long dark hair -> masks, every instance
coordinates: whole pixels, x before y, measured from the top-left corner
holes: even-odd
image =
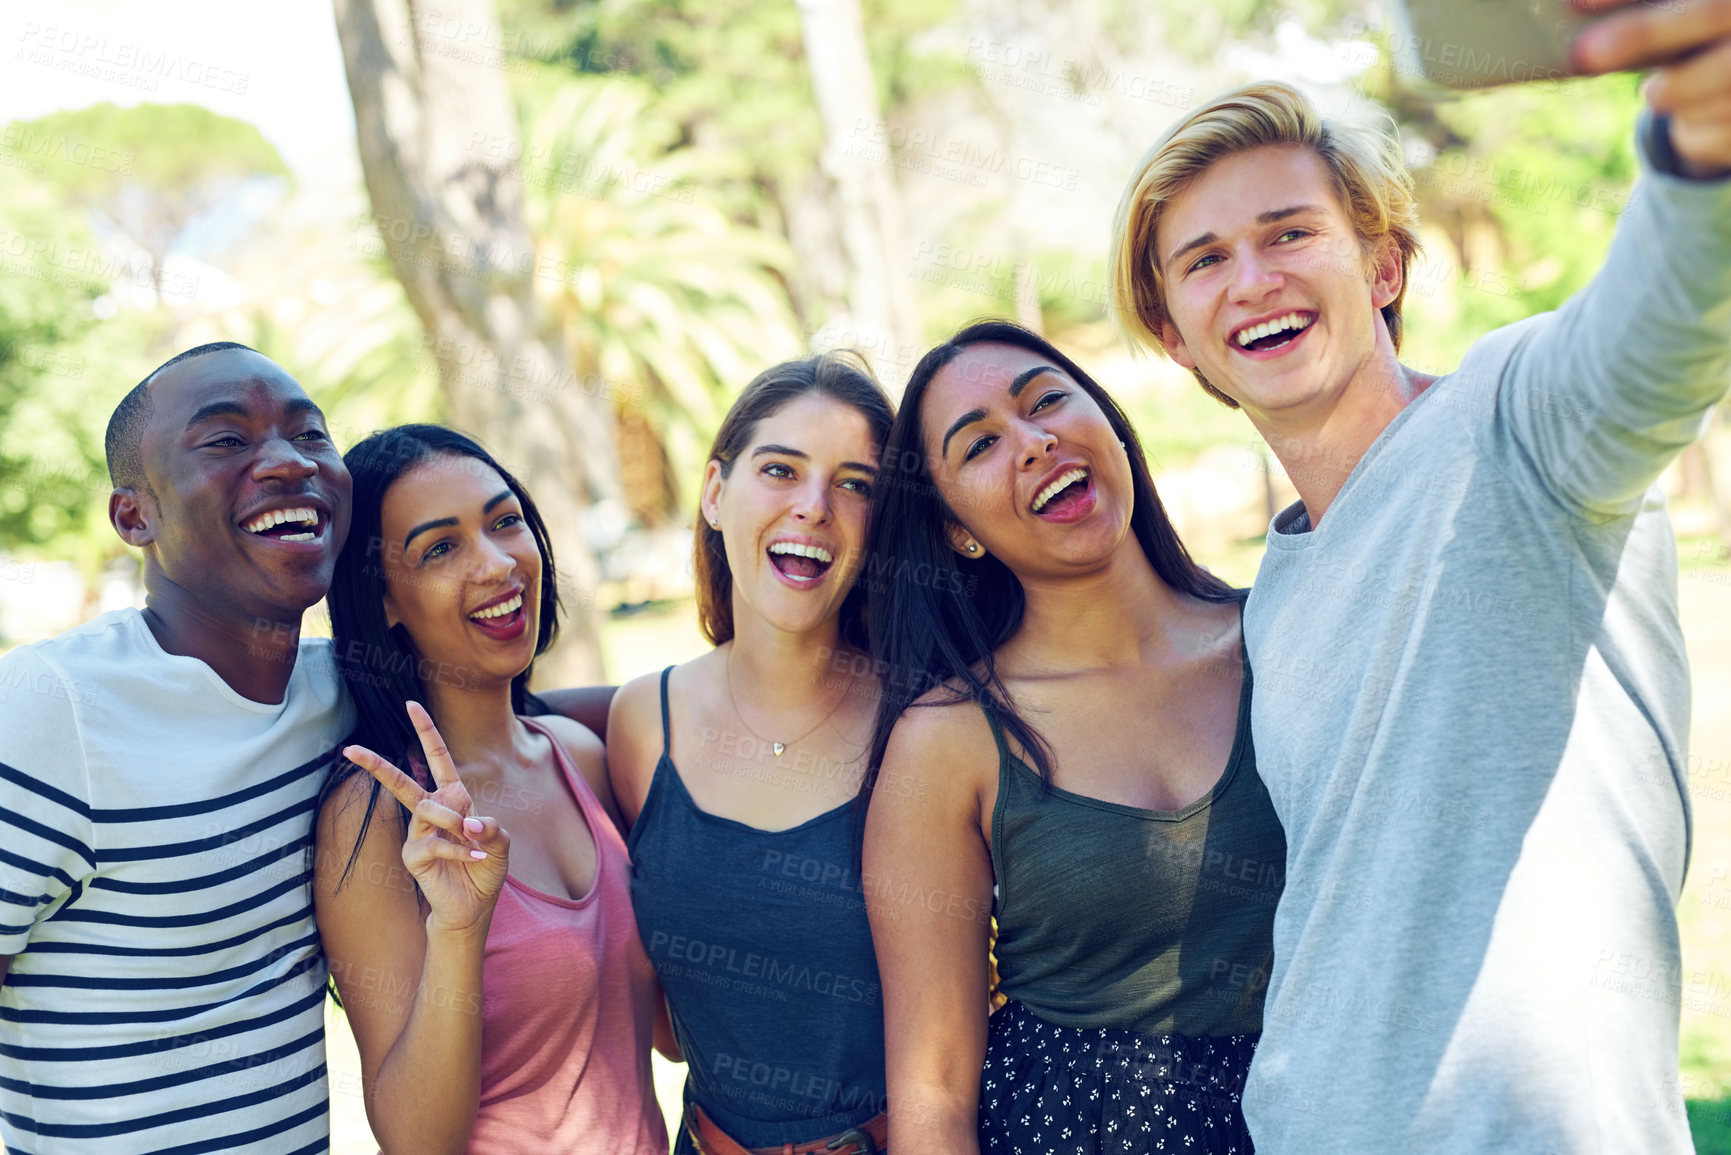
[[[890,400],[862,358],[848,352],[834,351],[771,366],[750,382],[733,403],[716,434],[707,459],[718,462],[722,478],[729,477],[737,457],[747,449],[759,422],[774,415],[788,404],[808,394],[820,394],[856,409],[866,420],[871,430],[874,449],[881,453],[895,417]],[[695,526],[693,564],[699,625],[706,638],[717,647],[734,637],[731,570],[727,562],[723,534],[710,526],[699,511]],[[843,601],[839,624],[842,638],[857,648],[865,647],[864,591],[858,582]]]
[[[1026,608],[1021,582],[1002,561],[989,555],[964,561],[951,547],[945,524],[960,520],[942,499],[930,471],[921,418],[922,397],[937,373],[972,345],[995,343],[1023,348],[1062,369],[1095,401],[1126,450],[1132,477],[1131,528],[1159,579],[1179,592],[1218,603],[1236,599],[1235,590],[1194,562],[1180,541],[1158,497],[1135,429],[1107,392],[1067,356],[1036,333],[1006,320],[985,320],[970,324],[923,356],[912,372],[885,448],[869,535],[868,564],[883,569],[884,558],[894,561],[894,572],[912,577],[877,585],[868,606],[869,638],[883,684],[865,787],[873,785],[894,725],[902,713],[930,690],[948,686],[951,697],[938,696],[929,705],[972,699],[994,717],[1032,759],[1043,781],[1050,786],[1052,756],[1041,735],[1015,711],[995,668],[994,652],[1018,631]]]
[[[346,743],[366,746],[420,778],[424,773],[420,743],[407,714],[406,702],[416,700],[429,708],[424,663],[404,625],[388,626],[384,606],[386,587],[381,509],[387,492],[407,471],[438,456],[468,458],[497,472],[518,500],[541,556],[540,607],[535,656],[542,654],[557,637],[559,609],[555,564],[545,524],[523,485],[474,440],[452,429],[432,424],[407,424],[372,434],[349,450],[343,458],[353,480],[352,519],[347,541],[337,560],[328,599],[337,665],[357,710],[356,727]],[[511,680],[511,708],[518,714],[540,714],[546,708],[528,692],[529,667]],[[360,830],[339,884],[346,879],[378,805],[383,788],[372,779]],[[320,807],[348,776],[367,773],[345,758],[337,758],[320,794]]]

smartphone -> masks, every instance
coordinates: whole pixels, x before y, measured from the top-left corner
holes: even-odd
[[[1562,79],[1576,74],[1568,56],[1573,37],[1608,14],[1584,14],[1561,0],[1394,0],[1394,41],[1390,44],[1399,70],[1451,88],[1468,89],[1511,83]]]

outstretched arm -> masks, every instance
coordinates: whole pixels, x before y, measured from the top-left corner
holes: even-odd
[[[1699,436],[1705,414],[1731,387],[1731,156],[1731,0],[1676,0],[1661,6],[1631,5],[1625,0],[1582,0],[1587,8],[1625,8],[1580,37],[1576,58],[1592,72],[1639,68],[1684,58],[1655,72],[1645,91],[1652,110],[1644,114],[1638,144],[1647,172],[1629,201],[1604,266],[1591,284],[1554,315],[1534,322],[1498,385],[1497,412],[1554,495],[1589,512],[1612,513],[1629,508],[1674,456]],[[1471,386],[1470,354],[1462,383]]]
[[[996,789],[996,747],[981,713],[969,703],[956,706],[909,709],[892,734],[869,808],[864,841],[864,880],[867,905],[884,993],[886,1061],[891,1150],[977,1155],[978,1097],[985,1053],[988,987],[987,940],[994,877],[981,823]]]
[[[1575,53],[1588,70],[1600,73],[1653,67],[1655,71],[1643,90],[1652,109],[1668,117],[1680,175],[1691,179],[1720,179],[1731,175],[1731,4],[1728,0],[1673,0],[1665,4],[1640,4],[1632,0],[1572,0],[1584,10],[1614,13],[1610,18],[1581,37]]]

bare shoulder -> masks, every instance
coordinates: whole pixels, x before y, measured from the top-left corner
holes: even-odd
[[[557,714],[538,715],[534,720],[558,740],[568,754],[575,759],[599,761],[604,753],[604,747],[600,738],[588,727],[568,717]]]
[[[626,739],[630,745],[647,744],[647,734],[660,735],[661,670],[635,678],[621,686],[614,696],[609,724],[610,736]]]
[[[560,715],[543,715],[535,719],[563,749],[616,825],[620,824],[619,813],[610,781],[607,753],[601,740],[592,730],[570,718]]]
[[[926,693],[903,712],[890,740],[908,743],[910,752],[940,755],[964,755],[978,748],[983,738],[985,747],[995,749],[990,726],[982,709],[971,697],[959,697],[950,689],[940,688]]]
[[[643,805],[661,749],[660,671],[635,678],[621,687],[613,698],[604,761],[610,797],[615,803],[614,810],[621,818],[622,828],[628,828]]]
[[[406,833],[396,800],[365,771],[357,771],[344,778],[326,795],[316,819],[314,874],[315,893],[321,897],[350,889],[344,885],[358,877],[371,878],[381,871],[394,874],[400,867],[401,850]]]
[[[661,672],[639,676],[620,688],[613,701],[606,752],[607,763],[617,785],[622,775],[631,780],[642,779],[644,787],[661,750]]]
[[[1202,602],[1197,611],[1198,633],[1198,660],[1220,675],[1235,679],[1241,674],[1244,643],[1241,600],[1220,602]]]
[[[941,689],[929,692],[904,711],[892,731],[879,773],[878,788],[893,797],[900,795],[925,799],[948,798],[960,804],[996,792],[996,743],[982,708],[970,698],[957,698],[953,692]]]
[[[357,769],[347,775],[328,792],[322,802],[317,816],[316,837],[321,852],[327,843],[341,846],[345,854],[354,847],[364,830],[369,841],[374,837],[374,826],[385,825],[377,821],[382,817],[394,820],[397,803],[368,773]],[[393,823],[386,828],[396,832],[397,826]],[[368,822],[369,810],[374,821]]]
[[[689,717],[696,704],[704,699],[706,687],[719,684],[721,666],[717,657],[719,650],[711,650],[698,657],[672,667],[670,672],[660,670],[635,678],[620,688],[614,698],[609,732],[616,726],[623,728],[634,752],[652,753],[648,760],[651,767],[659,756],[663,744],[662,677],[667,674],[667,700],[676,733],[681,713]]]

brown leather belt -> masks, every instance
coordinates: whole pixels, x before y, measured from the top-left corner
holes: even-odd
[[[718,1127],[696,1103],[688,1101],[686,1122],[689,1133],[700,1155],[882,1155],[887,1149],[888,1122],[886,1113],[882,1113],[856,1127],[845,1130],[833,1136],[800,1144],[788,1143],[773,1147],[752,1149],[744,1148]]]

